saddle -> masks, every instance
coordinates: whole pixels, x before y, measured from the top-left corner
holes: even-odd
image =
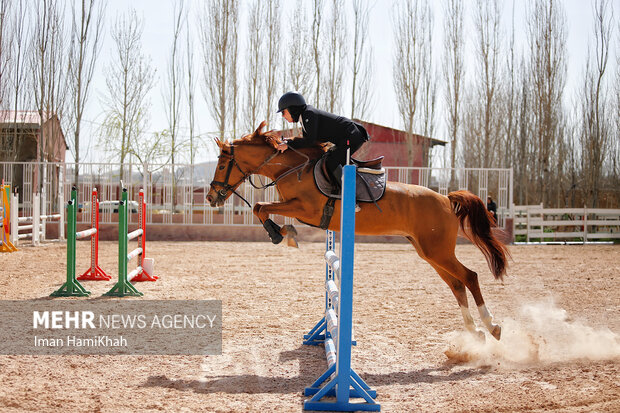
[[[381,199],[385,191],[385,171],[382,167],[383,156],[372,160],[362,161],[351,158],[352,162],[357,166],[356,187],[356,201],[361,202],[376,202]],[[338,186],[331,182],[330,175],[326,169],[325,162],[326,157],[324,156],[315,163],[314,170],[314,177],[315,183],[320,192],[329,198],[337,199],[341,199],[341,193],[333,193]]]

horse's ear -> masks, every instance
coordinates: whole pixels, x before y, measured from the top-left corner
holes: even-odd
[[[223,146],[224,145],[222,141],[218,138],[216,136],[215,141],[216,143],[221,150]]]
[[[281,143],[281,139],[277,133],[273,130],[271,130],[264,133],[263,136],[265,140],[265,142],[271,146],[275,149],[277,149],[278,145]]]
[[[263,120],[255,131],[254,134],[254,136],[258,136],[262,134],[262,130],[267,124],[266,120]]]

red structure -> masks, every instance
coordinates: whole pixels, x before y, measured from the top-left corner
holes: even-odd
[[[402,167],[413,166],[417,167],[428,166],[423,164],[423,151],[429,151],[434,145],[445,145],[447,142],[415,134],[413,134],[413,160],[410,165],[408,158],[407,135],[406,131],[396,129],[356,119],[355,121],[363,125],[366,129],[371,138],[358,152],[356,156],[363,159],[371,159],[380,156],[385,156],[383,165],[390,167]]]
[[[365,144],[360,150],[356,152],[355,157],[361,159],[372,159],[380,156],[384,156],[383,165],[389,167],[403,167],[412,166],[417,167],[428,166],[423,164],[423,155],[424,151],[429,151],[434,145],[445,145],[447,142],[415,134],[413,134],[413,159],[410,165],[408,158],[407,135],[406,131],[396,129],[356,119],[355,122],[362,124],[366,129],[370,137],[370,141]],[[282,136],[288,137],[295,136],[293,130],[282,130],[277,132]]]
[[[92,190],[91,201],[91,229],[77,233],[75,238],[81,238],[84,236],[90,236],[91,248],[91,265],[89,269],[76,280],[102,280],[106,281],[111,279],[99,265],[98,258],[99,234],[99,203],[97,190],[96,188]]]
[[[128,234],[128,240],[130,240],[137,237],[139,248],[133,251],[135,252],[139,250],[138,261],[138,267],[127,276],[132,282],[155,281],[160,277],[154,275],[150,275],[145,268],[144,264],[146,247],[146,216],[147,212],[143,188],[139,192],[139,216],[140,228]],[[127,256],[129,257],[132,253]]]

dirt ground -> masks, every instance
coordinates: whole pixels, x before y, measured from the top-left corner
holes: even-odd
[[[460,261],[479,274],[485,301],[504,331],[499,343],[489,336],[483,344],[464,332],[461,314],[453,295],[433,270],[406,244],[357,244],[354,301],[354,328],[358,344],[353,350],[353,367],[377,393],[383,412],[510,412],[533,411],[585,412],[620,412],[620,246],[511,246],[513,259],[504,283],[494,281],[479,250],[469,244],[456,246]],[[321,316],[324,287],[323,243],[301,244],[299,250],[262,243],[184,242],[151,242],[146,251],[154,260],[158,282],[138,284],[146,299],[218,299],[223,301],[223,355],[211,356],[0,356],[0,411],[56,411],[301,412],[305,389],[326,369],[323,347],[302,346],[302,336]],[[17,253],[0,255],[0,299],[43,299],[60,286],[65,274],[65,245],[52,244],[36,248],[26,247]],[[100,262],[103,268],[116,278],[118,249],[114,242],[102,242]],[[88,267],[89,243],[79,242],[78,271]],[[111,282],[87,282],[95,298],[111,288]],[[479,324],[476,309],[472,313]]]

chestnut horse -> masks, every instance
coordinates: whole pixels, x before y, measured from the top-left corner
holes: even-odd
[[[467,330],[484,338],[484,333],[477,329],[469,310],[465,286],[470,291],[478,308],[481,319],[492,336],[499,340],[502,328],[493,322],[492,316],[486,308],[479,286],[477,274],[464,266],[455,256],[455,247],[459,226],[470,240],[482,251],[495,278],[500,280],[505,273],[508,250],[491,233],[492,218],[481,199],[470,192],[462,191],[450,192],[447,197],[424,187],[388,181],[384,196],[378,201],[379,209],[371,203],[360,204],[361,209],[356,215],[355,233],[365,235],[402,235],[414,246],[419,255],[432,266],[451,289],[460,307]],[[313,177],[313,163],[326,151],[322,146],[279,152],[275,149],[280,139],[272,132],[262,132],[264,121],[255,132],[229,143],[217,142],[220,149],[219,160],[207,199],[212,207],[222,206],[227,198],[236,192],[236,188],[253,174],[261,175],[269,178],[274,182],[281,198],[280,202],[259,202],[253,207],[253,212],[267,228],[274,243],[282,240],[282,236],[296,235],[292,226],[279,227],[268,218],[271,213],[297,219],[318,227],[327,198],[317,189]],[[329,229],[339,232],[340,222],[340,201],[336,201]]]

